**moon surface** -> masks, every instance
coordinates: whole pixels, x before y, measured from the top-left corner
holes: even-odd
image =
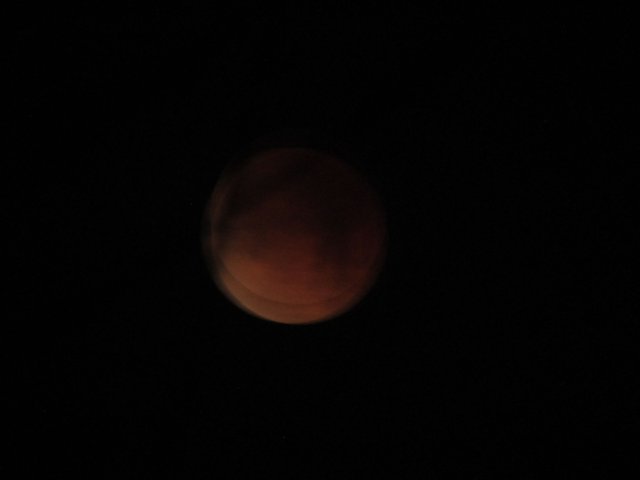
[[[205,214],[203,238],[204,253],[215,281],[222,292],[237,306],[255,316],[280,323],[295,324],[313,323],[333,318],[351,308],[366,294],[375,281],[384,257],[386,245],[386,228],[384,212],[378,197],[370,186],[354,168],[331,155],[307,148],[272,148],[251,157],[232,173],[223,176],[215,188]]]

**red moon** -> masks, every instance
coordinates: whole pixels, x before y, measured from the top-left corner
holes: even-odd
[[[348,310],[366,294],[376,279],[386,248],[386,227],[383,209],[378,197],[370,186],[354,168],[331,155],[307,148],[272,148],[253,156],[234,172],[224,176],[216,186],[205,214],[204,252],[215,282],[224,294],[239,307],[257,317],[285,324],[306,324],[330,319]]]

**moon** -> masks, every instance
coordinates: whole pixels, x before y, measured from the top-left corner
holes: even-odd
[[[308,148],[270,148],[252,156],[233,172],[224,175],[215,187],[205,212],[203,238],[204,254],[215,283],[228,299],[245,311],[260,318],[286,324],[305,324],[323,321],[338,316],[351,308],[364,297],[376,280],[385,254],[387,233],[384,213],[379,197],[356,169],[331,154]]]

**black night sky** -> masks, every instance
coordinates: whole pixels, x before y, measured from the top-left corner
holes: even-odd
[[[614,361],[632,327],[623,244],[613,233],[630,222],[631,177],[617,149],[631,129],[622,120],[629,105],[622,101],[627,22],[622,21],[606,45],[600,40],[597,13],[523,17],[505,12],[505,18],[447,12],[440,8],[376,10],[341,9],[219,11],[182,6],[176,9],[52,12],[50,18],[20,22],[13,40],[19,65],[11,133],[20,143],[21,159],[15,162],[28,186],[12,197],[22,212],[16,218],[17,242],[26,250],[18,280],[21,308],[15,323],[28,326],[32,348],[15,358],[27,384],[29,469],[81,473],[84,478],[367,478],[376,473],[383,478],[550,478],[575,472],[605,472],[618,461],[599,448],[609,426],[621,432],[634,416],[624,395],[611,402],[606,393],[631,379],[631,366]],[[200,251],[201,220],[206,203],[224,167],[264,135],[301,131],[348,147],[387,207],[389,252],[377,284],[356,308],[329,322],[296,328],[258,320],[235,307],[216,289]]]

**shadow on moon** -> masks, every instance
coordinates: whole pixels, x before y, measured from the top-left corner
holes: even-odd
[[[271,148],[252,156],[238,168],[222,176],[215,188],[205,212],[203,238],[204,254],[214,280],[222,292],[240,308],[258,317],[281,323],[294,324],[314,323],[336,317],[354,306],[369,290],[375,281],[384,258],[387,236],[384,212],[380,200],[372,188],[354,168],[331,155],[313,149],[297,148]]]

